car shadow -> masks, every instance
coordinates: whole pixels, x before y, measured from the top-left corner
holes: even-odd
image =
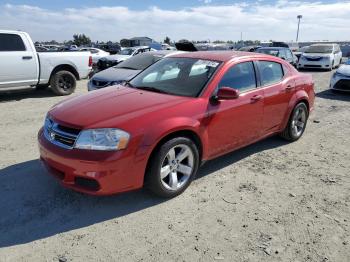
[[[155,206],[171,200],[162,199],[152,195],[145,190],[141,190],[108,197],[96,197],[77,193],[62,187],[53,177],[49,176],[40,161],[36,159],[6,167],[0,170],[0,188],[2,189],[0,201],[0,248],[26,243],[52,236],[61,233],[88,226],[108,220],[117,218]],[[201,178],[237,162],[246,157],[259,152],[284,145],[287,143],[276,137],[272,137],[216,159],[207,162],[200,168],[197,179]]]
[[[326,90],[316,93],[316,97],[324,99],[335,100],[341,101],[350,102],[350,93],[338,91],[333,91],[329,89],[327,90]]]
[[[10,91],[4,91],[0,90],[0,103],[4,102],[19,101],[24,99],[33,98],[44,98],[57,96],[48,88],[43,90],[37,90],[34,88],[27,88],[25,89],[16,90]]]

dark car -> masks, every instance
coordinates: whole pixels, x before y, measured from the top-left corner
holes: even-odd
[[[289,48],[283,47],[264,47],[256,50],[255,52],[260,53],[262,53],[274,56],[281,58],[285,60],[291,64],[295,67],[296,67],[298,59],[297,58],[292,52]]]
[[[101,71],[113,66],[114,66],[138,54],[147,52],[152,51],[152,48],[148,46],[143,46],[139,47],[131,47],[125,48],[122,50],[117,54],[112,55],[104,57],[99,59],[97,63],[97,71]]]
[[[261,48],[261,46],[255,45],[252,46],[246,46],[239,48],[238,52],[239,51],[251,52],[255,52],[257,49]]]
[[[109,86],[121,83],[129,80],[146,68],[166,56],[173,54],[180,53],[177,51],[164,50],[162,51],[153,51],[139,54],[128,59],[114,66],[95,74],[88,83],[88,91],[100,89]]]

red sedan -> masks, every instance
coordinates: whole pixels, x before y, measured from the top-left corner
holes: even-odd
[[[278,134],[290,141],[296,141],[301,137],[305,129],[309,114],[314,108],[314,84],[311,75],[298,73],[290,64],[278,58],[262,54],[221,51],[219,52],[197,52],[181,54],[166,58],[149,67],[127,83],[66,100],[55,106],[48,112],[44,126],[39,132],[38,136],[41,159],[47,167],[61,182],[65,186],[81,192],[98,195],[113,194],[137,189],[146,186],[159,196],[172,197],[184,192],[194,178],[201,163],[273,135]]]

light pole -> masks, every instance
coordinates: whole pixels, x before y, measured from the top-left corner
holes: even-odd
[[[302,17],[302,15],[298,15],[297,17],[298,21],[298,25],[297,34],[296,41],[298,44],[299,35],[300,21]]]

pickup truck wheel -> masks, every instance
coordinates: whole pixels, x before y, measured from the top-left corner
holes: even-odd
[[[72,94],[75,90],[76,86],[76,79],[75,77],[71,72],[67,71],[57,71],[51,78],[50,83],[52,91],[57,95],[63,96],[64,95],[68,95]]]

